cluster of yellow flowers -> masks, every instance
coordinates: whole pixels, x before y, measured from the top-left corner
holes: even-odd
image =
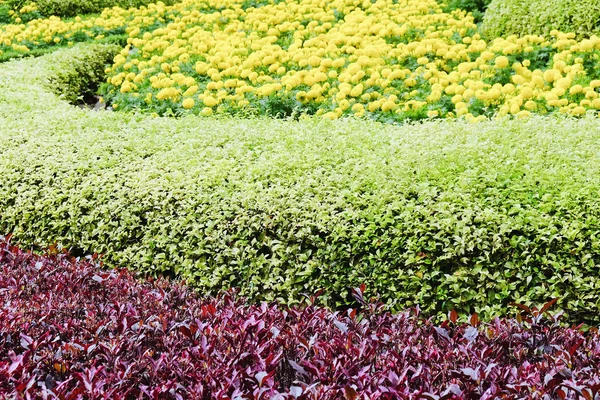
[[[35,40],[52,41],[55,35],[82,31],[88,36],[100,28],[106,31],[124,30],[129,36],[128,45],[114,60],[114,65],[107,69],[108,79],[102,89],[104,97],[120,109],[146,110],[160,114],[193,112],[208,115],[214,112],[290,115],[295,112],[314,114],[333,119],[349,114],[387,121],[440,117],[463,117],[471,121],[510,114],[522,117],[532,112],[540,113],[559,112],[577,115],[600,109],[600,55],[600,39],[596,36],[576,42],[574,34],[553,31],[550,37],[531,36],[519,37],[514,36],[486,41],[478,34],[472,16],[462,11],[444,12],[436,0],[186,0],[168,7],[161,3],[135,10],[109,9],[98,18],[63,21],[58,19],[38,20],[23,25],[12,25],[0,32],[0,45],[22,46]]]
[[[126,27],[130,24],[140,27],[159,24],[165,21],[164,17],[167,10],[162,2],[131,11],[117,7],[106,9],[98,16],[79,17],[64,19],[54,16],[47,18],[37,18],[25,23],[21,23],[21,18],[37,11],[36,3],[31,3],[25,6],[16,13],[11,11],[14,23],[0,26],[0,54],[9,51],[14,51],[26,53],[33,49],[59,45],[72,45],[77,42],[99,40],[110,34],[125,34]]]
[[[552,37],[527,36],[520,38],[514,36],[487,42],[480,37],[471,16],[461,12],[444,13],[436,0],[299,0],[273,1],[261,7],[244,7],[244,1],[228,0],[217,3],[209,0],[187,0],[173,7],[172,20],[152,31],[133,26],[129,28],[129,46],[118,56],[110,70],[105,96],[126,109],[147,109],[159,113],[190,110],[206,115],[215,112],[249,112],[286,115],[294,111],[319,114],[332,119],[346,115],[365,116],[382,120],[403,120],[407,118],[448,117],[464,116],[467,120],[476,121],[495,115],[561,112],[580,115],[591,109],[600,109],[598,94],[600,71],[596,69],[600,39],[596,37],[577,42],[572,34],[553,33]]]

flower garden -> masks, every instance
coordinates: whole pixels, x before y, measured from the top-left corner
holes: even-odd
[[[0,235],[0,398],[204,398],[209,399],[600,398],[599,276],[600,254],[600,36],[575,3],[556,7],[565,17],[546,11],[527,23],[518,2],[495,0],[488,2],[418,0],[189,0],[152,3],[144,0],[38,1],[0,0]]]

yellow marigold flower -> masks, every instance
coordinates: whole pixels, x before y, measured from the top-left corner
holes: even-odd
[[[569,89],[572,83],[571,79],[567,77],[563,77],[565,78],[560,78],[557,82],[556,80],[555,86],[566,90]]]
[[[498,68],[504,68],[508,66],[509,62],[508,58],[505,56],[500,56],[496,58],[495,62],[495,66]]]
[[[381,105],[382,112],[383,110],[384,112],[393,111],[395,108],[396,110],[397,105],[394,101],[388,100]]]
[[[554,70],[550,69],[552,70],[547,70],[543,73],[543,77],[545,81],[551,83],[553,82],[560,77],[560,73],[558,71]]]
[[[199,87],[196,85],[192,86],[190,86],[183,94],[183,96],[187,97],[192,96],[198,91]]]
[[[350,92],[350,96],[354,97],[358,97],[362,94],[364,86],[362,85],[364,84],[357,84]]]
[[[378,110],[381,104],[382,103],[378,100],[369,103],[368,107],[367,107],[370,112],[374,112]]]
[[[365,112],[365,109],[363,104],[357,103],[353,105],[351,111],[355,114],[361,114]]]
[[[187,99],[183,100],[182,105],[184,109],[191,109],[194,105],[195,103],[193,99],[191,98],[185,98]]]
[[[518,75],[513,75],[511,78],[513,82],[514,83],[518,85],[522,85],[526,83],[527,82],[526,78],[522,76],[517,74]]]
[[[572,95],[574,95],[582,92],[583,91],[583,87],[580,85],[578,84],[573,86],[569,89],[569,93]]]
[[[514,93],[515,89],[515,86],[509,82],[502,87],[501,92],[505,94],[510,94]]]
[[[211,96],[206,96],[205,98],[204,96],[203,103],[208,107],[213,107],[219,104],[219,101],[213,97]]]
[[[410,87],[415,86],[417,82],[416,83],[416,79],[412,78],[409,78],[404,81],[405,86]]]
[[[533,97],[533,89],[529,88],[531,87],[523,86],[525,87],[521,87],[520,92],[521,97],[525,98],[523,99],[528,99],[532,97]]]
[[[346,109],[350,108],[350,102],[347,100],[345,99],[339,102],[339,108],[343,111],[348,110]]]

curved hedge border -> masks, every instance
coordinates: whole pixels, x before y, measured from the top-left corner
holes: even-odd
[[[600,3],[595,0],[492,0],[485,13],[481,27],[483,34],[489,37],[497,37],[515,34],[521,36],[529,34],[542,35],[549,35],[552,30],[575,33],[577,37],[585,37],[594,34],[600,34],[600,27],[597,23],[600,19]]]
[[[241,294],[256,299],[276,299],[291,304],[322,287],[327,289],[323,299],[334,306],[353,302],[347,290],[365,282],[369,294],[377,293],[396,310],[419,303],[427,314],[450,310],[476,311],[486,317],[503,313],[509,301],[541,303],[554,296],[574,320],[598,322],[600,245],[600,137],[597,119],[580,120],[535,118],[525,121],[506,120],[477,124],[435,122],[399,127],[350,120],[335,122],[183,118],[179,120],[127,114],[87,112],[67,105],[40,86],[55,55],[3,64],[0,78],[0,232],[13,232],[17,244],[45,246],[57,242],[79,253],[104,253],[107,266],[126,265],[148,274],[175,274],[211,293],[223,288],[240,287]]]

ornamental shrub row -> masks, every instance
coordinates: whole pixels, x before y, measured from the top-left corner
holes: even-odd
[[[4,242],[0,243],[0,291],[3,305],[0,309],[0,398],[78,398],[245,399],[401,399],[532,398],[591,399],[600,396],[600,338],[596,332],[585,334],[576,329],[567,329],[529,313],[529,323],[497,319],[489,323],[479,323],[475,315],[467,325],[447,322],[437,327],[414,311],[393,315],[363,301],[361,289],[355,291],[363,309],[340,313],[313,306],[283,309],[273,304],[250,305],[228,293],[213,299],[202,297],[183,286],[170,284],[165,280],[140,282],[124,270],[107,272],[96,268],[97,261],[78,261],[64,255],[34,256]]]
[[[303,120],[166,118],[79,110],[58,99],[41,86],[55,55],[3,64],[0,83],[0,232],[13,233],[15,242],[27,246],[46,246],[57,242],[78,254],[102,253],[107,266],[126,266],[150,275],[176,275],[209,294],[234,287],[248,298],[296,304],[303,294],[325,289],[321,301],[335,307],[355,304],[348,290],[365,282],[370,296],[376,293],[394,310],[419,304],[427,315],[444,314],[455,307],[463,313],[475,311],[486,317],[503,314],[509,301],[541,303],[555,296],[571,320],[599,322],[600,207],[597,189],[600,185],[600,141],[597,118],[504,120],[477,124],[434,122],[397,127],[352,120],[337,121]]]

